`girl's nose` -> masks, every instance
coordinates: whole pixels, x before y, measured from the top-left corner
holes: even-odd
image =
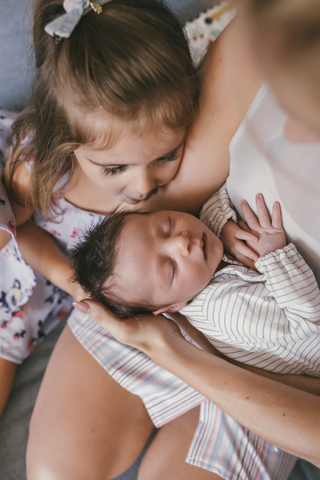
[[[139,199],[144,199],[148,197],[154,189],[155,187],[155,181],[151,174],[147,171],[145,170],[143,171],[139,171],[131,185],[131,189],[134,196]]]

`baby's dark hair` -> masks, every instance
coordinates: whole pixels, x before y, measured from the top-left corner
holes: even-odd
[[[117,242],[125,224],[127,217],[133,214],[141,214],[148,215],[148,212],[126,211],[114,211],[97,225],[85,232],[79,243],[74,250],[72,261],[74,272],[73,280],[79,283],[88,296],[88,297],[101,303],[118,316],[123,319],[133,317],[143,313],[152,313],[156,308],[146,303],[138,303],[125,301],[117,296],[112,290],[112,279],[117,258]],[[108,288],[105,284],[108,279]]]

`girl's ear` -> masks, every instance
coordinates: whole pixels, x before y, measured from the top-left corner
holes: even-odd
[[[157,315],[168,312],[169,313],[173,313],[178,311],[184,307],[189,303],[187,302],[179,304],[163,307],[157,310],[152,312],[154,314],[152,315]]]

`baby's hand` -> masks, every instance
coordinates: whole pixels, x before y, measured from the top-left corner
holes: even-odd
[[[241,262],[247,266],[251,268],[255,268],[253,263],[259,259],[257,253],[248,245],[253,245],[259,240],[254,234],[249,231],[245,224],[241,228],[238,224],[231,220],[226,223],[221,233],[221,240],[224,246],[225,250],[231,254]]]
[[[264,198],[262,194],[258,194],[256,197],[257,217],[252,211],[248,203],[244,199],[241,204],[242,213],[246,223],[240,221],[239,224],[242,228],[246,228],[258,238],[258,241],[253,243],[249,240],[246,240],[246,244],[260,257],[285,246],[286,244],[286,238],[282,223],[281,207],[279,202],[273,203],[272,218],[270,219],[265,203]]]

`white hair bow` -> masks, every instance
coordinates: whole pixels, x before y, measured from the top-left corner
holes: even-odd
[[[103,11],[101,6],[112,0],[98,0],[94,1],[88,0],[64,0],[63,6],[67,13],[57,18],[45,26],[45,32],[54,37],[58,37],[69,38],[72,32],[80,20],[82,15],[92,10],[99,14]]]

